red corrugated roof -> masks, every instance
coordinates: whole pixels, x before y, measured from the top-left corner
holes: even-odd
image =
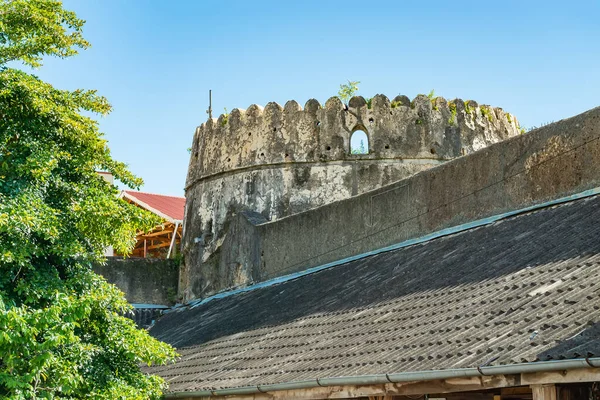
[[[184,197],[179,197],[162,195],[135,191],[126,190],[123,191],[128,199],[142,207],[158,214],[163,217],[167,217],[173,220],[183,221],[184,216],[184,210],[186,201]]]

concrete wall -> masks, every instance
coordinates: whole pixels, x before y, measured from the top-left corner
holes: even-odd
[[[94,271],[102,276],[110,283],[114,284],[124,292],[129,303],[135,303],[165,305],[172,305],[176,301],[179,270],[178,264],[174,260],[134,258],[108,257],[105,265],[95,265]]]
[[[240,214],[231,222],[227,236],[218,252],[219,268],[183,272],[181,280],[187,299],[207,295],[231,286],[248,284],[286,274],[383,247],[442,229],[500,213],[525,207],[600,186],[600,107],[582,114],[490,146],[465,157],[459,158],[401,181],[364,194],[271,222],[266,222]]]
[[[271,102],[263,109],[253,104],[246,110],[233,110],[230,115],[207,121],[196,129],[186,187],[187,206],[183,241],[185,261],[180,284],[188,299],[254,279],[243,262],[231,258],[231,249],[227,249],[227,261],[221,255],[232,224],[241,224],[236,229],[247,229],[234,216],[245,210],[259,213],[265,221],[272,221],[376,189],[518,134],[518,124],[515,118],[500,109],[460,100],[431,99],[420,95],[411,102],[406,96],[399,96],[392,101],[380,94],[368,104],[362,97],[352,97],[347,108],[336,98],[329,99],[323,108],[316,100],[309,100],[303,108],[292,100],[283,107]],[[350,155],[350,137],[358,129],[365,131],[368,137],[369,153],[364,155]]]

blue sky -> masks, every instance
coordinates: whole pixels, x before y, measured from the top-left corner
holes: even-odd
[[[600,1],[437,1],[262,1],[66,0],[63,4],[87,21],[84,32],[93,47],[70,60],[49,59],[35,74],[61,88],[94,88],[109,99],[115,110],[100,122],[115,158],[128,163],[133,172],[145,179],[144,191],[182,196],[189,157],[187,152],[195,127],[206,119],[208,90],[212,88],[214,113],[275,101],[282,104],[293,98],[301,104],[313,97],[324,103],[347,79],[361,81],[359,94],[370,96],[381,92],[391,98],[401,93],[411,97],[435,89],[436,95],[464,98],[501,107],[517,116],[522,126],[528,127],[562,119],[599,105],[600,73]]]

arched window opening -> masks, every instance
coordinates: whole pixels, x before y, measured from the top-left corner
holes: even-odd
[[[369,142],[367,134],[362,130],[356,130],[352,135],[350,141],[350,150],[351,154],[369,154]]]

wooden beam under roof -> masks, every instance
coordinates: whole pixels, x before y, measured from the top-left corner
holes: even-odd
[[[265,392],[243,395],[185,397],[184,393],[177,394],[177,399],[199,400],[280,400],[287,399],[306,400],[372,398],[401,400],[410,399],[418,400],[427,395],[429,399],[464,400],[488,399],[493,400],[527,400],[531,399],[546,400],[573,400],[560,394],[560,390],[556,391],[558,397],[553,397],[553,387],[555,390],[558,384],[581,383],[600,381],[600,370],[589,368],[578,369],[554,372],[543,372],[531,374],[499,375],[444,379],[440,380],[420,381],[367,385],[321,386],[303,389],[297,389]],[[174,398],[174,395],[166,394],[165,399]],[[564,390],[565,395],[573,391]],[[528,382],[535,382],[530,387]],[[555,381],[560,374],[559,382]]]
[[[179,224],[176,231],[175,228],[176,224],[168,222],[166,222],[147,232],[140,232],[136,237],[137,241],[131,253],[132,256],[143,257],[151,256],[152,257],[164,257],[167,255],[156,251],[164,249],[170,246],[173,240],[173,235],[175,235],[175,246],[176,250],[181,244],[182,232],[182,226]]]
[[[136,237],[141,238],[149,238],[157,236],[165,235],[166,234],[170,234],[174,232],[173,230],[165,230],[163,231],[157,231],[145,234],[141,234]]]

